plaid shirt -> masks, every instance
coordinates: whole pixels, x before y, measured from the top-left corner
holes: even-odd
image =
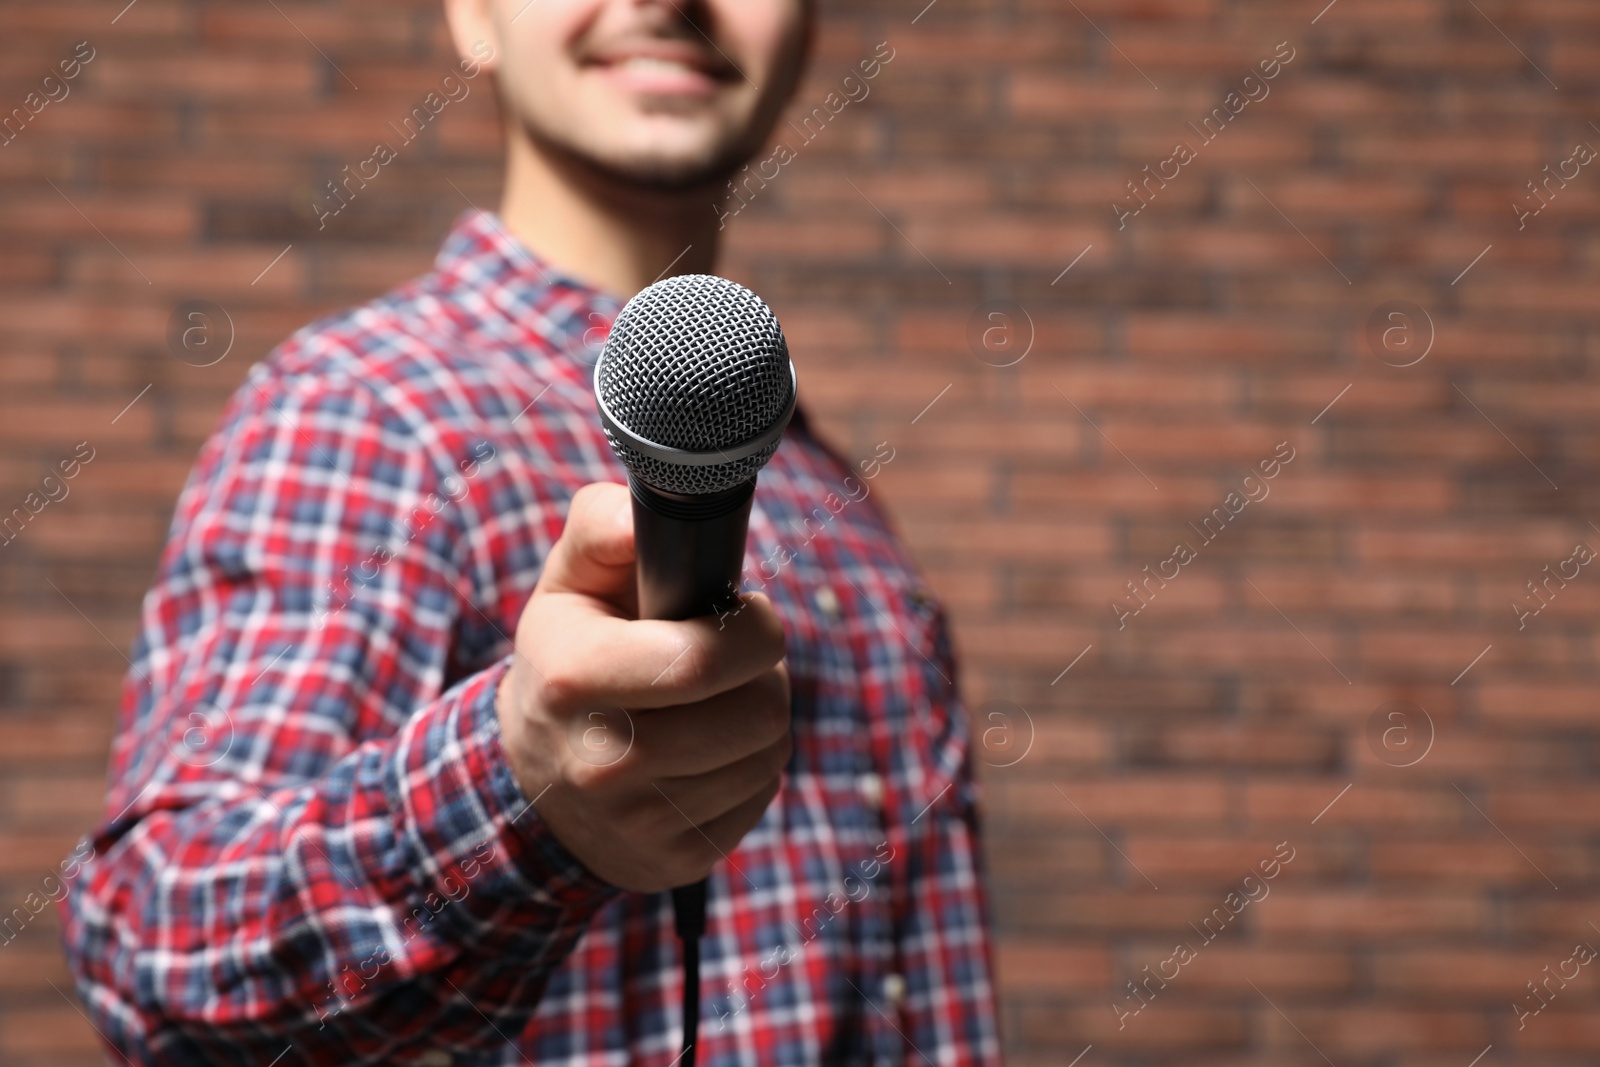
[[[624,892],[595,878],[551,835],[513,777],[500,743],[493,696],[509,662],[516,623],[580,485],[626,478],[601,432],[591,393],[591,368],[619,303],[542,265],[487,213],[470,213],[449,236],[431,273],[374,302],[305,328],[249,374],[189,477],[142,617],[114,744],[108,814],[64,910],[68,951],[89,1015],[119,1053],[136,1064],[634,1064],[666,1067],[678,1057],[681,980],[669,895]],[[892,441],[850,465],[819,444],[800,415],[758,482],[744,585],[770,594],[787,627],[796,745],[782,789],[758,825],[713,873],[703,968],[702,1064],[990,1065],[999,1062],[967,734],[941,611],[925,593],[872,498],[872,476],[893,458]]]

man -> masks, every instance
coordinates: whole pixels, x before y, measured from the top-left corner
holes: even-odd
[[[723,617],[671,622],[633,620],[633,541],[623,473],[599,428],[589,382],[598,344],[623,299],[665,272],[711,270],[727,178],[762,146],[801,72],[813,16],[802,0],[446,0],[457,50],[494,72],[508,121],[507,183],[500,215],[471,212],[449,234],[433,272],[381,299],[303,330],[248,376],[186,485],[143,620],[125,693],[108,806],[80,883],[64,904],[67,943],[85,1006],[117,1053],[136,1064],[672,1064],[679,1056],[681,983],[668,888],[711,876],[699,1064],[992,1064],[998,1061],[968,748],[943,622],[869,496],[892,442],[850,466],[820,445],[799,415],[758,483],[742,608]]]

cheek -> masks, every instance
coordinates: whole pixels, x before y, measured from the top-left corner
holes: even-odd
[[[765,87],[774,73],[797,60],[803,34],[803,5],[797,0],[710,0],[708,5],[723,37],[737,49],[735,60],[757,85]],[[755,69],[761,70],[766,77],[756,77]]]
[[[603,0],[495,0],[495,19],[500,40],[495,69],[507,90],[518,97],[559,98],[570,91],[570,81],[580,72],[577,60],[586,42],[603,30],[603,15],[610,4]]]
[[[629,4],[620,0],[493,0],[496,22],[505,35],[531,32],[550,41],[554,47],[564,47],[585,33],[606,32],[608,21],[620,24]]]

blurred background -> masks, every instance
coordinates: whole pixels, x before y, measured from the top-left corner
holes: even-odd
[[[1600,947],[1600,777],[1596,698],[1600,528],[1600,7],[1591,0],[829,0],[815,66],[792,111],[797,124],[885,41],[891,60],[810,139],[780,126],[796,157],[728,221],[726,273],[759,290],[785,323],[810,411],[847,455],[897,450],[877,484],[955,624],[986,804],[987,853],[1008,1059],[1021,1067],[1593,1065],[1600,1050],[1600,980],[1578,947]],[[61,962],[54,908],[28,908],[99,811],[124,658],[182,478],[245,369],[300,324],[422,272],[458,211],[498,203],[500,135],[487,81],[453,103],[323,230],[311,205],[452,70],[436,0],[65,0],[0,8],[0,950],[0,1063],[60,1067],[104,1062]]]

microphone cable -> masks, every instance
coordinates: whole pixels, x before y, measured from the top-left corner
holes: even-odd
[[[707,881],[702,880],[694,884],[673,888],[672,893],[676,934],[679,939],[683,970],[682,1019],[682,1049],[676,1067],[695,1067],[700,1017],[700,940],[705,930],[707,903]]]

